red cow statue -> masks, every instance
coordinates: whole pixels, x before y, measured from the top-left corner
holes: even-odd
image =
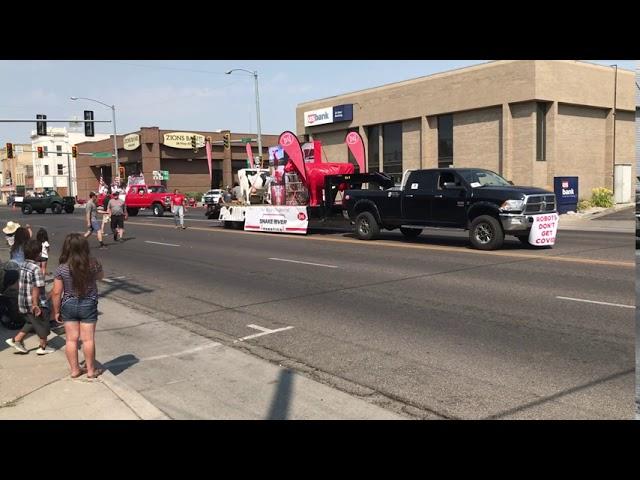
[[[319,206],[322,202],[322,191],[324,187],[324,180],[326,175],[352,174],[356,171],[353,164],[347,163],[305,163],[306,171],[307,183],[310,199],[309,206]],[[290,160],[285,167],[285,172],[295,172],[296,168]]]

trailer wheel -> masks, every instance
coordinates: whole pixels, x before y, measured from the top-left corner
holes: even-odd
[[[379,235],[380,227],[376,219],[372,213],[368,212],[361,212],[356,218],[355,223],[355,227],[357,237],[362,240],[370,240],[374,239]]]

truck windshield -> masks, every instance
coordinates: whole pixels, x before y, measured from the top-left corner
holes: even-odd
[[[501,176],[493,172],[485,170],[468,170],[460,172],[463,177],[472,187],[495,186],[510,186],[511,184]]]

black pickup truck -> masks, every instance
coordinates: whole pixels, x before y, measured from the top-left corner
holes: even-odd
[[[401,187],[346,190],[343,205],[350,220],[354,221],[358,238],[368,240],[376,237],[381,228],[392,230],[398,228],[408,238],[416,238],[425,227],[456,228],[468,230],[471,244],[480,250],[493,250],[502,247],[505,234],[515,236],[526,245],[533,220],[533,215],[556,212],[556,199],[554,193],[539,188],[515,186],[496,173],[488,170],[473,168],[448,168],[444,169],[409,170],[404,173]]]

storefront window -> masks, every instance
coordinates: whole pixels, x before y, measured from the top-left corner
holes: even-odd
[[[402,123],[392,123],[383,125],[383,171],[391,176],[398,184],[401,180],[402,174]]]
[[[438,167],[443,168],[450,167],[453,163],[453,115],[450,114],[446,115],[442,115],[438,116]]]
[[[368,163],[368,172],[379,172],[379,126],[369,126],[367,130],[368,144],[368,153],[367,157]]]

